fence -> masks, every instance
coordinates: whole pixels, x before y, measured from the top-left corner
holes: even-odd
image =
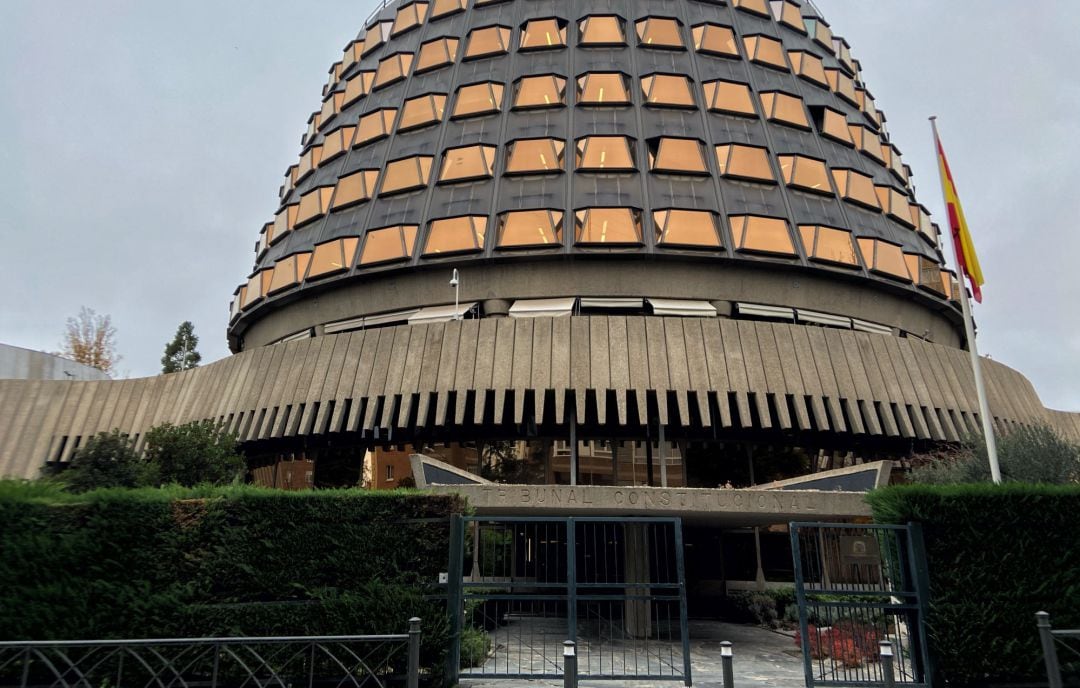
[[[1080,674],[1080,629],[1053,629],[1051,625],[1048,612],[1036,612],[1037,625],[1046,666],[1049,688],[1062,688],[1063,684],[1062,668],[1058,655],[1058,646],[1067,651],[1070,660],[1069,664]],[[1071,640],[1077,641],[1071,644],[1066,641]]]

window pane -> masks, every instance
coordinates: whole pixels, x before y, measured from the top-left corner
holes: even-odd
[[[605,172],[628,171],[636,171],[629,140],[622,136],[591,136],[578,140],[576,168],[580,171],[596,171]]]
[[[825,75],[824,66],[822,60],[818,57],[809,53],[800,51],[790,51],[788,55],[792,65],[793,71],[799,76],[811,82],[827,88],[828,82]]]
[[[359,146],[369,143],[389,135],[397,113],[396,109],[382,109],[366,114],[360,118],[353,146]]]
[[[465,54],[465,59],[472,59],[491,56],[508,52],[511,29],[499,26],[492,26],[483,28],[475,29],[469,33],[468,42]]]
[[[876,161],[884,165],[885,157],[878,135],[865,126],[859,125],[849,125],[849,131],[856,147],[861,151]]]
[[[344,92],[343,107],[352,103],[369,93],[375,78],[375,71],[370,70],[359,72],[347,80]]]
[[[656,211],[653,215],[658,244],[665,246],[675,246],[697,248],[720,248],[721,244],[717,228],[715,214],[706,211],[671,209]]]
[[[289,288],[296,285],[302,279],[312,255],[312,252],[302,252],[276,261],[268,293],[275,293]]]
[[[650,168],[656,172],[664,172],[698,174],[708,174],[702,151],[702,143],[695,139],[691,139],[668,137],[662,137],[650,143]]]
[[[523,29],[520,41],[520,50],[536,50],[562,47],[566,45],[566,26],[560,26],[560,22],[554,18],[530,20]]]
[[[685,47],[682,38],[679,24],[675,19],[650,17],[638,21],[635,25],[641,46],[652,48],[681,49]]]
[[[806,29],[803,23],[799,6],[787,0],[771,0],[770,5],[774,19],[779,22],[801,33],[806,33]]]
[[[411,257],[418,228],[414,225],[398,226],[382,228],[368,231],[366,235],[360,259],[360,265],[365,265],[405,259]]]
[[[623,74],[616,72],[604,73],[596,72],[581,76],[578,80],[578,103],[582,105],[628,105],[630,101],[626,78]]]
[[[642,238],[640,212],[629,208],[588,208],[576,212],[576,244],[595,244],[599,245],[626,244],[641,244]]]
[[[464,10],[467,0],[434,0],[431,12],[431,16],[432,20],[450,15]]]
[[[766,0],[733,0],[733,5],[737,8],[763,16],[769,16],[769,10],[766,3]]]
[[[815,261],[837,264],[850,267],[859,267],[850,231],[821,226],[809,225],[799,225],[799,231],[809,259]]]
[[[832,196],[832,190],[829,179],[826,165],[823,161],[802,156],[781,155],[778,159],[781,169],[783,179],[789,186],[803,190]]]
[[[385,195],[423,187],[427,185],[430,173],[433,158],[429,156],[417,156],[393,161],[387,164],[382,185],[381,195]]]
[[[756,116],[756,112],[748,85],[743,83],[723,81],[706,82],[703,86],[706,101],[710,111],[741,115]]]
[[[593,16],[587,17],[579,23],[579,27],[581,36],[580,45],[621,45],[626,43],[621,19],[615,16]]]
[[[653,75],[642,78],[641,82],[643,91],[645,95],[646,104],[657,106],[688,107],[695,107],[695,105],[688,78],[680,75]]]
[[[516,87],[513,106],[517,108],[541,108],[562,106],[565,102],[565,91],[566,79],[552,75],[543,75],[522,78],[517,82]]]
[[[838,190],[844,199],[867,207],[874,210],[880,210],[880,205],[877,197],[872,178],[856,171],[845,169],[835,169],[831,171]]]
[[[775,178],[771,167],[766,149],[757,147],[734,144],[724,144],[716,147],[717,160],[719,171],[722,176],[754,181],[760,181],[775,183]]]
[[[333,202],[333,208],[338,209],[369,200],[373,193],[378,174],[377,169],[359,170],[360,171],[338,178],[337,187]]]
[[[439,94],[434,94],[416,97],[405,101],[397,131],[405,131],[438,123],[442,118],[445,106],[446,96]]]
[[[751,35],[743,38],[744,48],[749,59],[756,63],[786,71],[788,69],[782,45],[779,41],[770,37],[761,35]]]
[[[487,82],[460,87],[458,91],[453,114],[454,118],[474,116],[492,113],[499,111],[503,93],[503,85],[492,82]]]
[[[334,188],[333,186],[323,186],[311,190],[301,196],[295,224],[297,227],[323,216],[327,212]]]
[[[699,52],[726,57],[738,58],[739,54],[734,33],[730,27],[709,23],[694,26],[692,30],[695,48]]]
[[[299,205],[297,202],[284,208],[277,213],[274,220],[273,225],[272,237],[270,241],[271,246],[284,238],[286,234],[294,228],[297,216]]]
[[[841,113],[826,107],[823,111],[822,120],[820,130],[822,135],[833,139],[850,146],[854,144],[848,126],[845,116]]]
[[[392,25],[392,21],[383,21],[369,27],[364,36],[361,54],[365,56],[383,44],[389,37]]]
[[[801,98],[780,92],[768,92],[760,94],[763,109],[768,120],[802,128],[809,129],[809,123]]]
[[[351,267],[359,241],[359,237],[346,237],[315,245],[313,254],[307,276],[308,280],[341,272]]]
[[[377,89],[397,82],[404,79],[407,75],[412,63],[413,57],[412,53],[401,53],[389,56],[380,61],[376,70],[375,79],[372,88]]]
[[[326,162],[334,158],[343,153],[351,147],[356,128],[354,127],[340,127],[326,135],[322,148],[322,160],[319,164]]]
[[[395,36],[410,30],[420,25],[426,17],[429,5],[425,2],[415,2],[400,8],[397,12],[392,29],[391,34]]]
[[[847,101],[851,104],[857,107],[858,105],[855,93],[855,88],[854,81],[848,76],[838,69],[832,69],[826,68],[826,77],[833,92]]]
[[[457,38],[441,38],[421,44],[417,57],[415,70],[417,74],[452,64],[456,58],[459,42]]]
[[[876,186],[875,188],[879,202],[883,211],[890,217],[908,227],[914,228],[912,221],[910,209],[910,201],[903,193],[889,186]]]
[[[246,308],[258,302],[266,295],[269,284],[272,279],[273,269],[270,268],[257,273],[249,279],[245,293],[242,307]]]
[[[498,248],[547,247],[561,245],[562,212],[543,209],[506,212],[501,216],[498,235]]]
[[[508,161],[505,172],[509,174],[528,173],[545,173],[562,171],[564,167],[563,157],[565,142],[557,139],[525,139],[509,143]]]
[[[907,281],[911,279],[908,273],[907,266],[901,247],[879,240],[859,237],[858,242],[863,256],[871,270],[892,277]]]
[[[323,145],[315,145],[304,152],[299,161],[297,168],[297,180],[303,180],[321,164],[323,153]]]
[[[796,255],[793,241],[789,232],[787,223],[784,219],[756,216],[741,215],[729,217],[737,250],[788,255]]]
[[[496,150],[496,146],[469,146],[458,148],[449,149],[444,153],[443,164],[439,178],[440,182],[462,181],[492,177]]]
[[[426,257],[430,255],[477,252],[483,250],[487,223],[487,218],[483,216],[465,216],[441,219],[431,222],[423,253]]]

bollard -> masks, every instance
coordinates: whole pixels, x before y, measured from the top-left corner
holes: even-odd
[[[879,642],[879,652],[884,683],[883,684],[884,688],[894,688],[895,684],[894,671],[893,662],[894,664],[894,657],[892,643],[886,639]]]
[[[566,640],[564,643],[563,655],[564,667],[564,688],[576,688],[577,684],[577,668],[576,645],[574,641]]]
[[[409,618],[408,644],[407,688],[418,688],[420,648],[421,632],[420,627],[421,619],[417,617]]]
[[[733,647],[731,641],[724,641],[720,642],[723,677],[723,688],[734,688],[733,667]]]
[[[1040,611],[1036,613],[1038,633],[1040,637],[1047,674],[1049,688],[1062,688],[1062,678],[1049,616],[1048,612]]]

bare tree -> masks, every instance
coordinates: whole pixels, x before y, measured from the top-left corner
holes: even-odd
[[[116,330],[113,326],[109,315],[99,315],[92,309],[82,306],[77,317],[67,318],[61,355],[83,364],[97,368],[110,375],[114,372],[121,357],[117,354],[115,338]]]

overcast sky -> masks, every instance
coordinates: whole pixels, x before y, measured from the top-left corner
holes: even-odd
[[[251,267],[257,231],[273,214],[284,169],[295,161],[308,115],[318,106],[328,68],[358,31],[374,3],[360,0],[251,0],[160,2],[141,0],[0,0],[0,342],[35,349],[58,350],[65,319],[84,305],[111,315],[117,328],[122,374],[155,375],[165,345],[182,320],[193,320],[205,363],[224,356],[228,300]],[[1080,411],[1080,282],[1079,269],[1080,83],[1075,72],[1080,54],[1080,2],[953,0],[817,0],[835,33],[847,38],[896,144],[916,173],[918,196],[944,225],[927,117],[935,113],[985,273],[984,304],[976,308],[981,351],[1024,372],[1050,407]]]

